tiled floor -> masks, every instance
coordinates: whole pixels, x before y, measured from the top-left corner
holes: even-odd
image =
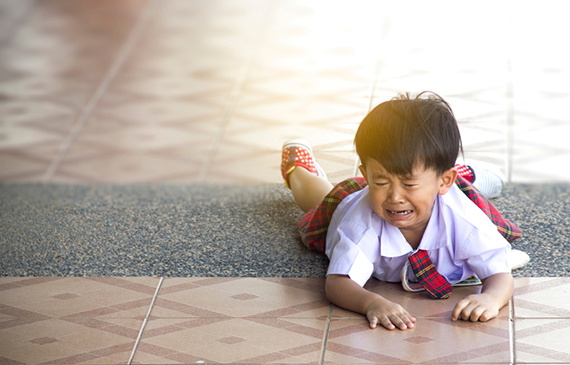
[[[280,183],[278,167],[281,142],[298,135],[312,142],[320,162],[334,182],[354,174],[357,161],[352,146],[353,132],[370,107],[401,92],[436,91],[451,103],[462,129],[466,159],[483,160],[502,170],[509,181],[536,183],[570,180],[568,165],[570,53],[565,46],[570,29],[563,2],[480,1],[475,5],[456,1],[422,2],[259,0],[130,1],[126,0],[5,0],[0,2],[0,182],[111,183]],[[570,364],[567,340],[570,335],[569,278],[518,278],[513,304],[502,311],[501,317],[486,324],[452,323],[448,316],[455,301],[475,288],[457,290],[452,300],[433,302],[386,284],[372,286],[404,304],[419,318],[416,329],[404,332],[367,329],[364,318],[330,306],[324,298],[321,279],[236,278],[18,278],[0,277],[0,364],[73,363],[124,364],[226,362],[257,363],[486,363]]]
[[[563,46],[570,31],[563,2],[548,0],[539,8],[534,2],[482,1],[475,7],[452,1],[439,2],[437,7],[425,2],[406,3],[371,1],[352,2],[263,0],[131,1],[6,0],[1,2],[0,85],[0,182],[27,181],[86,183],[199,182],[279,182],[278,162],[282,141],[301,136],[312,142],[320,160],[334,181],[353,175],[357,161],[352,147],[353,132],[370,107],[401,92],[436,91],[450,102],[460,122],[467,158],[485,160],[503,171],[511,182],[570,181],[570,170],[562,167],[570,157],[567,141],[570,125],[566,106],[570,97],[570,52]]]
[[[477,291],[478,287],[456,288],[450,300],[435,301],[423,295],[404,292],[398,284],[370,282],[368,288],[402,304],[418,319],[416,328],[406,331],[370,330],[364,317],[329,305],[323,293],[324,279],[305,278],[53,278],[0,278],[0,364],[66,364],[70,363],[115,364],[182,364],[205,363],[369,364],[373,363],[392,364],[427,363],[468,364],[567,364],[570,360],[567,339],[570,334],[570,278],[517,278],[514,298],[511,304],[503,309],[498,318],[486,323],[452,322],[449,316],[454,304],[464,296]]]

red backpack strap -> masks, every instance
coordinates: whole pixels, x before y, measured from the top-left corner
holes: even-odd
[[[507,241],[511,242],[522,236],[520,229],[513,223],[503,217],[490,201],[490,200],[486,198],[468,181],[459,175],[455,182],[461,191],[486,214],[496,226],[499,232]]]

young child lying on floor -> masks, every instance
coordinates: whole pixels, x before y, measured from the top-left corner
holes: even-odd
[[[315,160],[310,146],[302,140],[287,141],[283,147],[281,170],[286,184],[292,191],[295,201],[306,212],[299,225],[302,241],[310,249],[325,252],[330,260],[326,281],[326,295],[333,304],[366,315],[372,329],[380,325],[391,330],[413,328],[416,319],[400,305],[362,287],[372,277],[389,282],[402,281],[406,290],[425,289],[434,298],[448,298],[454,285],[472,277],[482,280],[482,292],[467,297],[456,304],[452,313],[452,320],[487,321],[497,316],[500,309],[507,304],[513,293],[512,267],[522,265],[528,261],[528,254],[511,249],[509,242],[521,236],[520,230],[511,222],[505,219],[479,190],[477,186],[490,198],[498,194],[502,187],[502,180],[491,172],[483,169],[475,171],[471,166],[455,164],[462,147],[458,125],[449,104],[437,95],[424,92],[414,98],[404,95],[379,105],[366,116],[358,128],[355,139],[356,150],[362,164],[359,168],[364,178],[352,178],[333,186]]]

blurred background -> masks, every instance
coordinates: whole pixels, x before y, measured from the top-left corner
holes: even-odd
[[[107,0],[1,0],[0,11],[0,182],[89,183],[278,183],[281,144],[287,139],[301,137],[312,143],[317,157],[333,182],[354,175],[357,164],[352,135],[370,108],[403,92],[435,91],[450,103],[461,125],[466,160],[482,160],[502,171],[509,182],[538,183],[570,181],[570,117],[567,109],[570,101],[570,51],[567,45],[570,30],[565,1],[481,1],[477,2],[262,0],[165,0],[161,1]]]

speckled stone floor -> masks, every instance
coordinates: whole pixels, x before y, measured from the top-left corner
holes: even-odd
[[[293,202],[290,192],[283,185],[271,184],[245,185],[122,185],[0,184],[0,210],[3,215],[0,226],[3,235],[0,247],[0,275],[22,276],[133,276],[324,277],[328,260],[324,256],[308,250],[300,243],[296,229],[296,222],[302,213]],[[513,243],[513,247],[528,252],[532,259],[529,265],[515,272],[516,276],[570,276],[569,251],[566,243],[570,233],[570,185],[509,184],[500,198],[494,201],[503,215],[520,226],[524,236]]]

